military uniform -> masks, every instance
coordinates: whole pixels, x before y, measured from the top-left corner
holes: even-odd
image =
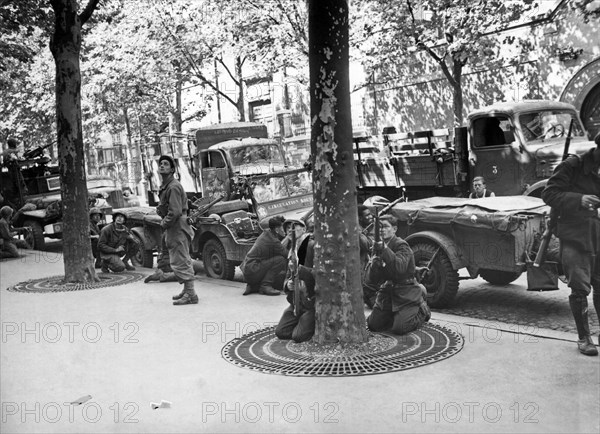
[[[256,288],[258,292],[274,295],[272,290],[282,291],[286,273],[287,259],[287,251],[273,231],[269,229],[264,231],[258,238],[246,256],[244,261],[240,267],[246,281],[252,288]]]
[[[600,308],[600,221],[596,207],[582,208],[582,195],[594,195],[600,197],[600,162],[596,162],[594,158],[595,148],[580,156],[571,156],[557,167],[542,194],[542,199],[558,213],[556,234],[560,241],[560,253],[563,270],[567,278],[571,293],[569,297],[570,306],[576,323],[580,342],[589,338],[588,309],[587,297],[593,288],[593,301],[597,314]],[[588,345],[590,355],[597,354],[597,350]]]
[[[370,331],[383,331],[390,330],[396,334],[406,334],[418,328],[430,319],[430,311],[425,299],[426,289],[415,281],[415,264],[413,252],[407,242],[394,235],[386,244],[379,258],[373,262],[367,274],[367,280],[379,286],[373,311],[366,320]]]
[[[128,266],[127,261],[134,256],[139,250],[139,246],[132,237],[131,233],[127,227],[123,225],[121,229],[117,228],[116,223],[110,223],[101,230],[98,242],[98,249],[100,258],[102,261],[102,271],[106,272],[110,270],[114,272],[121,272],[128,268],[132,269],[134,267]],[[121,245],[125,251],[119,252],[117,250]]]
[[[298,279],[303,281],[305,289],[300,295],[300,306],[296,315],[294,302],[295,300],[295,291],[300,289],[294,286],[294,281],[292,277],[292,270],[288,267],[284,287],[289,305],[285,310],[275,330],[276,336],[280,339],[291,339],[297,342],[303,342],[311,339],[315,331],[315,282],[312,273],[314,258],[314,241],[311,234],[306,234],[298,243],[297,249],[298,263]]]

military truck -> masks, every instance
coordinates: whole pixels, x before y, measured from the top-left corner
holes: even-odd
[[[24,153],[23,158],[7,158],[2,166],[1,175],[2,196],[17,210],[28,204],[24,209],[14,214],[13,223],[15,227],[31,227],[26,239],[34,249],[43,250],[46,244],[45,238],[58,239],[62,238],[63,227],[62,223],[61,188],[58,165],[50,165],[50,158],[44,156],[44,150],[52,144],[38,147]],[[139,205],[139,201],[136,196],[124,197],[121,189],[117,187],[115,182],[111,177],[91,176],[87,179],[89,204],[101,209],[105,215],[110,215],[113,208],[122,208],[126,206]]]
[[[466,196],[471,186],[471,180],[477,176],[484,176],[488,189],[499,195],[513,195],[524,194],[539,197],[548,178],[562,158],[566,138],[571,120],[573,120],[569,153],[580,154],[595,146],[586,132],[575,108],[567,103],[539,100],[530,100],[519,102],[504,102],[481,108],[470,113],[467,118],[468,127],[456,129],[453,140],[446,130],[435,130],[412,133],[396,133],[388,130],[378,142],[376,138],[361,138],[356,140],[356,155],[358,184],[369,194],[377,194],[392,199],[404,193],[409,200],[435,196]]]
[[[224,279],[233,279],[235,267],[241,263],[259,235],[268,225],[268,219],[274,215],[282,215],[288,218],[304,218],[312,212],[312,184],[307,169],[287,166],[278,142],[267,138],[266,125],[252,123],[219,124],[195,131],[196,153],[193,158],[196,175],[201,181],[201,194],[188,193],[195,208],[190,211],[190,219],[195,231],[191,252],[192,257],[203,260],[207,274],[212,277]],[[145,267],[153,267],[153,252],[161,247],[160,219],[153,208],[138,207],[123,210],[128,217],[127,222],[142,247],[135,261]]]

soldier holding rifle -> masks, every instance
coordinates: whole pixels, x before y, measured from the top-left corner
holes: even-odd
[[[305,231],[305,223],[301,221],[292,221],[291,245],[289,255],[289,263],[284,288],[290,306],[285,310],[275,331],[276,335],[279,339],[292,339],[296,342],[303,342],[311,339],[315,331],[315,308],[314,304],[315,288],[315,281],[312,272],[314,256],[314,241],[311,233]]]
[[[570,156],[557,166],[542,194],[542,199],[553,208],[553,213],[557,214],[556,235],[560,239],[561,262],[571,290],[569,301],[578,332],[578,349],[582,354],[594,356],[599,354],[591,338],[588,317],[588,302],[587,298],[593,287],[593,302],[597,315],[600,311],[600,221],[597,210],[600,206],[600,133],[595,138],[596,148],[590,150],[581,156]],[[570,136],[570,130],[565,147],[567,153]]]
[[[413,252],[407,242],[396,235],[398,227],[397,219],[389,214],[381,217],[376,216],[376,239],[372,249],[374,255],[367,273],[367,279],[378,286],[377,298],[371,314],[367,319],[367,325],[371,331],[390,331],[396,334],[405,334],[417,329],[430,319],[431,314],[425,299],[427,290],[415,280],[416,269]]]

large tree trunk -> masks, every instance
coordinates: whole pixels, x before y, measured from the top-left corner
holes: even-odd
[[[348,35],[348,5],[346,0],[309,0],[309,53],[312,131],[311,136],[311,147],[313,168],[315,225],[315,255],[316,285],[318,292],[316,303],[316,326],[315,339],[318,343],[345,342],[367,342],[360,273],[356,188],[355,184],[350,103]]]
[[[51,0],[55,15],[55,27],[50,46],[56,64],[56,101],[58,156],[60,172],[63,213],[63,250],[66,282],[81,282],[96,280],[89,234],[88,201],[82,132],[81,99],[81,82],[79,58],[81,45],[81,23],[77,12],[78,6],[76,0]]]

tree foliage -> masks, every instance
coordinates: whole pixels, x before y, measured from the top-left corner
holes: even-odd
[[[365,0],[360,7],[360,15],[369,17],[358,31],[356,43],[360,46],[365,56],[364,64],[367,69],[378,71],[378,81],[392,80],[407,73],[407,69],[414,68],[416,64],[409,59],[416,59],[421,74],[428,72],[429,65],[434,64],[445,78],[453,90],[455,125],[463,125],[462,77],[465,67],[486,64],[488,67],[498,61],[499,41],[493,33],[505,28],[519,19],[533,7],[534,0],[525,0],[517,2],[508,2],[500,0],[481,0],[475,2],[471,0],[405,0],[394,2],[383,0]]]

